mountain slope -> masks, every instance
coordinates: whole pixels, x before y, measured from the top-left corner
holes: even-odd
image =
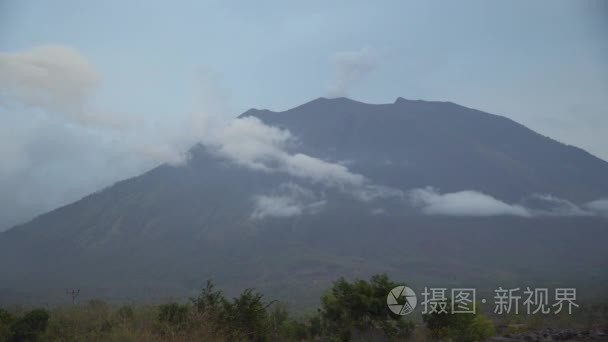
[[[232,292],[252,286],[300,306],[311,306],[328,283],[339,276],[362,277],[385,271],[415,286],[467,284],[473,286],[544,284],[589,287],[589,294],[603,291],[601,284],[608,280],[607,220],[597,216],[550,216],[518,217],[501,215],[484,217],[426,215],[408,207],[406,200],[390,197],[362,201],[341,186],[331,186],[286,172],[259,171],[234,162],[210,145],[196,145],[191,151],[192,159],[183,166],[162,165],[138,177],[121,182],[0,234],[0,302],[64,300],[64,288],[82,288],[82,297],[124,300],[159,298],[192,294],[210,277]],[[372,184],[404,192],[429,185],[447,191],[478,190],[510,203],[535,193],[548,193],[579,204],[608,195],[608,163],[581,150],[546,138],[508,119],[448,103],[398,100],[394,104],[370,105],[346,99],[318,99],[282,113],[250,109],[240,117],[256,117],[267,124],[288,129],[299,141],[286,147],[290,152],[346,165],[351,172],[365,176]],[[271,200],[288,200],[279,215],[255,217],[255,207],[260,194]],[[280,191],[288,191],[313,202],[303,211]],[[331,172],[343,170],[332,163]]]

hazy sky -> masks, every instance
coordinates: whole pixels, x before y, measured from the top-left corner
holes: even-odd
[[[252,107],[284,110],[320,96],[347,96],[367,103],[393,102],[396,97],[449,101],[509,117],[543,134],[583,148],[604,159],[608,157],[608,3],[603,1],[327,1],[288,2],[284,1],[0,1],[0,230],[126,177],[133,176],[161,162],[171,161],[196,138],[198,128],[214,120],[231,118]]]

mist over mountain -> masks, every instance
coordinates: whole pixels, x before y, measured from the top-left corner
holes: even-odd
[[[363,277],[386,271],[416,287],[456,284],[484,285],[508,282],[524,285],[535,282],[588,287],[590,292],[604,291],[600,284],[608,279],[608,253],[605,248],[608,237],[608,163],[578,148],[547,138],[509,119],[447,102],[413,101],[400,98],[389,104],[367,104],[344,98],[320,98],[284,112],[251,109],[192,148],[184,165],[161,165],[140,176],[123,181],[0,234],[0,302],[61,300],[65,288],[81,288],[85,298],[158,298],[195,293],[208,277],[234,291],[253,286],[297,305],[306,306],[337,276]]]

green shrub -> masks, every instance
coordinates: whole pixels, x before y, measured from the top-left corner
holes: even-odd
[[[189,309],[188,306],[175,303],[170,303],[159,306],[159,312],[158,321],[163,324],[165,324],[174,328],[182,328],[186,326],[188,322]]]
[[[9,339],[11,332],[11,326],[13,323],[15,319],[9,312],[5,310],[0,308],[0,341],[6,341]]]
[[[134,311],[132,307],[128,305],[122,305],[118,310],[117,314],[119,319],[123,322],[130,322],[134,320]]]
[[[495,334],[495,329],[492,321],[487,317],[479,313],[479,307],[476,307],[476,314],[468,313],[463,313],[453,314],[449,312],[440,313],[434,312],[430,314],[423,315],[423,320],[429,330],[433,340],[444,340],[448,339],[457,342],[468,342],[481,341]],[[446,301],[446,307],[450,308],[451,306],[449,301]]]
[[[342,278],[338,279],[331,288],[321,297],[321,318],[323,334],[342,340],[351,340],[353,333],[364,335],[371,332],[378,332],[389,338],[408,337],[414,329],[414,323],[403,320],[402,316],[391,313],[386,303],[386,296],[393,288],[402,285],[391,281],[386,274],[372,276],[369,282],[362,280],[356,280],[351,283]]]
[[[22,317],[13,322],[10,329],[10,334],[9,341],[35,341],[45,332],[50,315],[46,310],[40,309],[36,309],[27,313]]]

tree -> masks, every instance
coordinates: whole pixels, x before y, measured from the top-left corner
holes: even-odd
[[[262,341],[266,340],[270,327],[267,310],[268,306],[272,304],[263,302],[263,295],[250,288],[245,290],[237,297],[231,301],[225,298],[222,292],[215,289],[213,282],[209,280],[199,296],[191,299],[192,302],[199,316],[211,322],[216,333],[222,333],[230,340],[239,340]]]
[[[390,280],[386,274],[372,276],[369,282],[362,280],[356,280],[351,283],[343,278],[338,279],[334,284],[321,298],[321,315],[323,330],[341,340],[350,340],[354,334],[364,337],[369,334],[380,333],[390,338],[400,336],[400,337],[409,336],[413,330],[414,326],[412,322],[404,320],[402,316],[391,313],[386,303],[386,296],[393,288],[401,285]]]
[[[244,290],[239,297],[234,298],[232,302],[224,301],[224,308],[225,317],[231,330],[227,333],[236,340],[241,340],[245,339],[253,341],[265,341],[269,328],[266,309],[270,304],[263,303],[263,295],[249,288]]]
[[[271,340],[287,340],[300,341],[308,338],[309,336],[310,328],[304,322],[295,320],[291,318],[287,307],[284,303],[275,303],[269,314],[268,318],[270,326]]]
[[[222,305],[225,300],[223,292],[219,290],[215,290],[215,286],[212,280],[207,280],[205,288],[203,288],[198,296],[190,299],[198,313],[201,314],[216,315],[220,310]]]

